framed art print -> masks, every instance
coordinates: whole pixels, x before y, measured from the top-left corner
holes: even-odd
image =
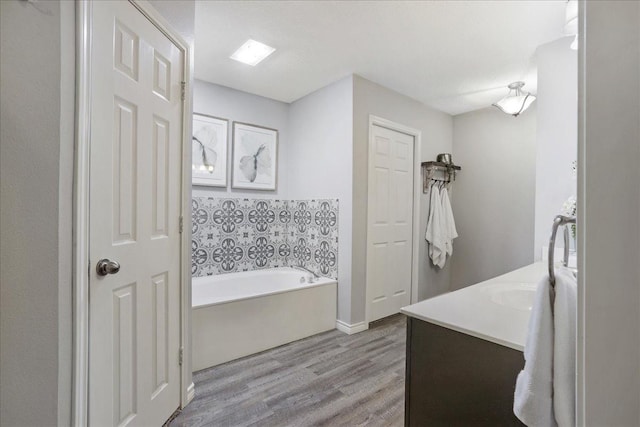
[[[227,187],[228,139],[228,120],[202,114],[194,113],[193,118],[192,141],[192,184],[197,185],[223,187]]]
[[[233,149],[232,172],[232,188],[241,189],[268,190],[275,190],[277,183],[277,166],[278,134],[277,130],[244,123],[233,122]]]

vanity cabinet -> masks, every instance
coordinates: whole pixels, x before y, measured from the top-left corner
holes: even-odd
[[[405,426],[460,426],[469,427],[524,426],[512,412],[516,378],[524,366],[523,352],[412,317],[408,317],[407,328],[405,415]]]

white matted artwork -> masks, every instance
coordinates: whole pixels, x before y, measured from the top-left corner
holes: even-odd
[[[194,113],[193,118],[192,141],[192,184],[199,185],[222,187],[227,187],[228,137],[228,120],[202,114]]]
[[[232,188],[263,190],[275,190],[277,183],[277,156],[278,134],[277,130],[244,123],[234,122],[233,127],[233,148],[232,177]]]

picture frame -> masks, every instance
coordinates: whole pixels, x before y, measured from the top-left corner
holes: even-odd
[[[232,180],[231,188],[238,189],[265,190],[276,190],[277,186],[278,148],[278,130],[251,124],[239,122],[233,122],[233,137]]]
[[[192,143],[192,185],[219,187],[227,187],[228,183],[228,128],[229,120],[200,113],[193,113]]]

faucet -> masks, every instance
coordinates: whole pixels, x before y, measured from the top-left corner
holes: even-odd
[[[298,270],[307,272],[311,274],[311,277],[308,278],[308,282],[311,283],[320,278],[316,273],[307,268],[303,266],[292,266],[291,268],[297,269]]]

